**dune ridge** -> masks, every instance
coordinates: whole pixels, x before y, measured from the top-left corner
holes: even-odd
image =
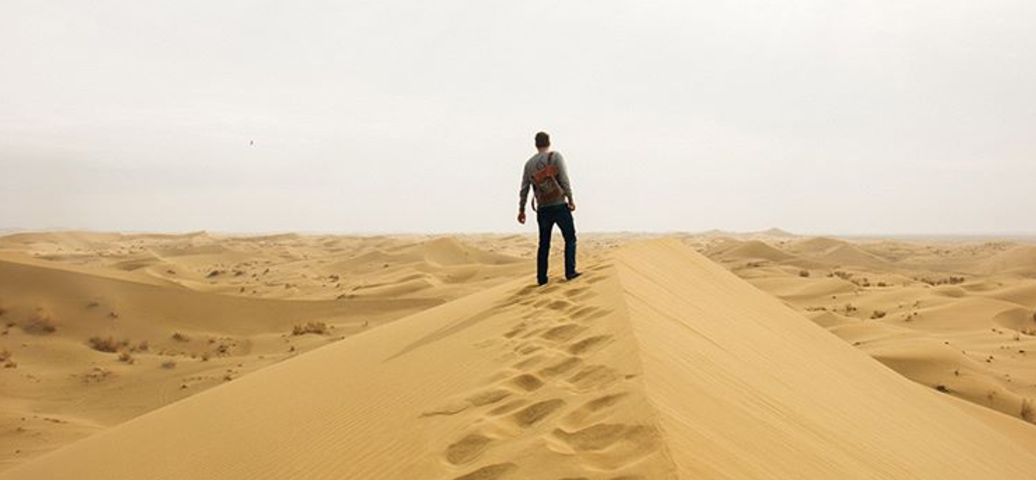
[[[779,478],[927,479],[1022,478],[1036,470],[1036,457],[1011,437],[894,372],[676,240],[651,240],[624,246],[591,265],[578,281],[535,289],[524,280],[509,282],[356,335],[151,412],[0,474],[0,479],[295,478],[493,480],[514,478],[612,480],[700,478],[748,479]]]

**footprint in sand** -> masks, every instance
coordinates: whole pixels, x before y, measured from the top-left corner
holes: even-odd
[[[539,336],[542,338],[553,341],[569,341],[587,328],[574,324],[570,323],[557,326],[549,329]]]
[[[499,416],[507,414],[512,412],[519,408],[528,404],[529,402],[528,400],[520,399],[516,399],[511,401],[497,407],[490,411],[489,414],[491,416]]]
[[[477,393],[467,398],[467,401],[473,406],[479,407],[496,403],[510,396],[511,392],[504,389],[492,389]]]
[[[553,431],[552,435],[581,457],[581,461],[584,465],[604,470],[615,470],[634,463],[656,451],[660,441],[658,432],[653,428],[642,425],[610,424],[597,424],[582,429],[569,432],[559,428]]]
[[[504,334],[503,333],[503,337],[509,339],[525,331],[529,327],[524,321],[509,331]]]
[[[539,328],[528,331],[520,337],[524,339],[536,336],[542,333],[547,329],[545,328]]]
[[[570,311],[576,305],[564,299],[557,299],[550,302],[546,304],[546,307],[552,310],[563,312]]]
[[[517,465],[510,463],[503,463],[486,466],[478,469],[470,473],[455,478],[452,480],[495,480],[503,477],[517,470]]]
[[[585,403],[565,416],[561,421],[562,425],[576,427],[584,424],[602,410],[608,410],[622,400],[629,393],[621,392],[599,397]]]
[[[537,372],[540,376],[547,378],[554,377],[568,372],[579,366],[583,361],[577,357],[568,357],[542,369]]]
[[[526,358],[514,364],[512,367],[516,369],[523,370],[530,368],[538,364],[543,362],[546,357],[542,354],[538,354]]]
[[[588,322],[607,315],[612,311],[593,306],[585,306],[575,311],[570,315],[572,319],[584,322]]]
[[[534,353],[543,349],[543,347],[538,345],[532,344],[523,344],[516,348],[516,352],[524,356]]]
[[[534,425],[565,405],[564,400],[558,399],[551,399],[532,404],[512,414],[511,417],[515,424],[523,428],[527,428]]]
[[[568,383],[581,390],[585,390],[597,388],[602,388],[622,378],[622,374],[613,368],[602,365],[588,365],[566,380]]]
[[[512,378],[509,383],[510,383],[528,392],[536,390],[543,386],[543,381],[533,374],[525,373]]]
[[[562,294],[569,298],[583,298],[584,294],[591,293],[589,287],[580,287],[576,288],[573,288],[566,291]]]
[[[613,337],[610,335],[598,335],[589,337],[572,344],[567,348],[568,352],[574,355],[579,355],[587,352],[601,345]]]
[[[456,442],[448,446],[445,457],[448,462],[455,465],[465,464],[475,460],[487,449],[492,440],[490,437],[477,433],[471,433]]]

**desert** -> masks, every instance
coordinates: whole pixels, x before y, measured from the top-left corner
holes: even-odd
[[[0,480],[1036,480],[1036,72],[1036,2],[906,0],[758,2],[724,1],[278,1],[4,0],[0,2]]]
[[[800,236],[773,229],[765,232],[662,235],[589,234],[584,237],[585,277],[539,288],[528,277],[535,244],[521,235],[355,237],[323,235],[229,236],[202,232],[174,235],[67,232],[14,234],[0,237],[3,375],[3,478],[445,478],[754,478],[781,474],[805,478],[972,478],[983,475],[1024,476],[1036,461],[1033,399],[1036,395],[1036,284],[1032,242],[1014,241],[851,239]]]

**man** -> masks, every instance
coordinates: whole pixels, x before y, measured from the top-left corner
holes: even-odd
[[[551,151],[549,134],[539,131],[535,136],[535,145],[538,151],[525,164],[521,183],[518,222],[524,224],[526,219],[525,207],[530,185],[534,190],[533,210],[537,211],[537,219],[539,231],[539,244],[537,258],[537,280],[539,285],[545,285],[548,281],[548,260],[553,226],[557,223],[565,242],[565,276],[568,281],[581,275],[576,270],[576,236],[572,212],[576,209],[565,163],[560,153]]]

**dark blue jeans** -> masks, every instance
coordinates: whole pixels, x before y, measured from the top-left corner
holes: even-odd
[[[547,283],[548,262],[553,225],[557,223],[565,242],[565,278],[572,278],[576,273],[576,235],[572,213],[569,209],[567,204],[540,207],[536,215],[539,229],[539,243],[537,259],[537,280],[540,285]]]

